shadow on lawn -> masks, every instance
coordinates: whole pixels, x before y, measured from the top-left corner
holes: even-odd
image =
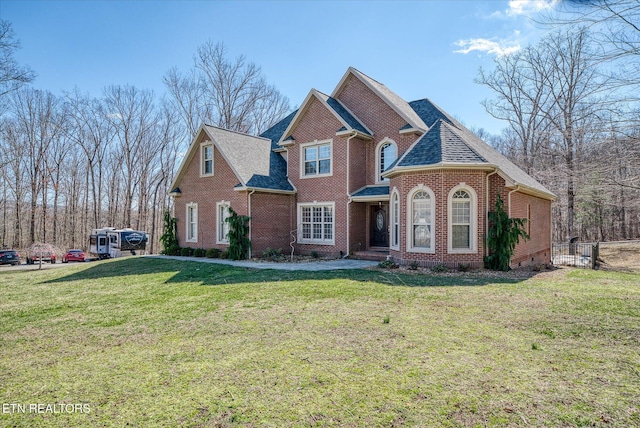
[[[50,283],[109,278],[174,273],[164,283],[182,283],[189,282],[207,286],[246,283],[292,281],[316,281],[339,279],[363,282],[375,282],[395,286],[481,286],[491,284],[510,284],[524,281],[526,278],[504,277],[494,277],[477,273],[441,274],[412,274],[391,270],[387,271],[358,269],[348,270],[313,271],[287,271],[267,269],[254,269],[211,263],[165,259],[131,257],[92,263],[90,267],[46,282]]]

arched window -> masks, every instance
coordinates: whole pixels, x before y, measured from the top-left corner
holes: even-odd
[[[381,175],[384,171],[390,167],[393,162],[397,159],[397,148],[396,143],[389,139],[385,139],[378,145],[376,154],[377,162],[377,167],[376,178],[377,182],[388,181],[388,179],[382,178]]]
[[[472,188],[467,187],[463,184],[451,190],[449,197],[449,238],[448,240],[450,252],[473,252],[477,251],[477,238],[476,234],[477,226],[477,198],[475,193]]]
[[[421,185],[415,188],[408,194],[407,203],[407,250],[411,252],[424,252],[431,253],[435,251],[434,238],[434,226],[435,198],[433,192],[427,187]]]
[[[394,189],[391,200],[391,248],[399,249],[399,235],[400,231],[399,220],[400,215],[399,200],[399,196],[396,190]]]

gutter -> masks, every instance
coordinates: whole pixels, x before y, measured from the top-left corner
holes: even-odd
[[[454,169],[457,170],[477,170],[492,171],[496,169],[494,165],[483,163],[450,163],[440,162],[440,163],[429,165],[403,166],[396,166],[390,170],[380,175],[384,178],[391,178],[398,174],[412,172],[416,172],[433,171]]]
[[[234,190],[239,192],[246,191],[251,191],[252,193],[258,191],[267,193],[282,194],[287,194],[292,195],[297,193],[297,191],[295,190],[280,190],[274,189],[264,188],[249,186],[243,186],[241,187],[235,187]]]

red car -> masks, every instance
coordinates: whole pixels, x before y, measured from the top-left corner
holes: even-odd
[[[73,262],[84,262],[85,260],[85,254],[83,250],[79,249],[71,249],[63,256],[62,263]]]

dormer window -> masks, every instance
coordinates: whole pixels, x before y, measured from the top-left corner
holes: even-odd
[[[376,152],[377,165],[376,180],[378,182],[382,182],[389,180],[385,178],[382,178],[381,174],[392,165],[397,158],[397,146],[395,142],[387,138],[379,143]]]

